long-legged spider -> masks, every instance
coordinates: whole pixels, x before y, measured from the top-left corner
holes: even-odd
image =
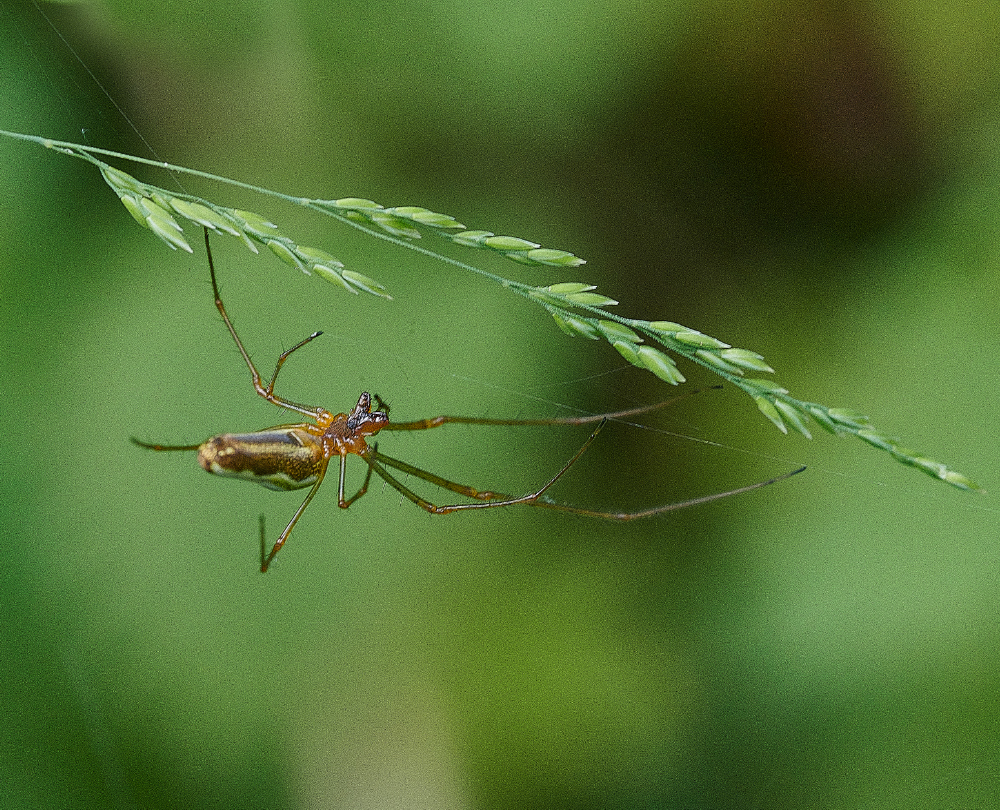
[[[315,332],[279,356],[270,382],[266,387],[225,310],[218,288],[207,228],[205,240],[215,304],[250,372],[255,393],[276,406],[301,414],[315,421],[281,425],[250,433],[216,435],[198,445],[165,445],[148,443],[132,438],[136,445],[158,451],[197,451],[200,465],[209,473],[252,481],[274,490],[291,490],[310,487],[308,493],[268,553],[262,517],[260,535],[260,570],[265,573],[323,482],[331,458],[339,457],[338,506],[345,509],[366,493],[373,472],[407,499],[429,513],[441,515],[464,510],[502,507],[521,504],[616,521],[639,519],[743,493],[780,481],[804,469],[736,489],[632,512],[607,512],[571,506],[546,500],[543,496],[588,449],[608,420],[633,416],[660,408],[675,400],[598,415],[537,419],[495,419],[444,415],[410,422],[390,423],[387,406],[376,394],[374,411],[370,394],[363,391],[351,413],[332,414],[324,408],[302,405],[273,393],[278,374],[288,357],[323,333]],[[367,439],[382,430],[424,430],[450,423],[516,426],[597,424],[580,449],[536,491],[518,496],[478,489],[446,479],[380,452],[377,443],[368,444]],[[385,468],[389,467],[471,500],[467,503],[437,505],[419,496]],[[345,497],[345,476],[347,455],[357,455],[369,466],[362,485],[351,497]]]

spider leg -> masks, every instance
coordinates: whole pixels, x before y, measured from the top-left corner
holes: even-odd
[[[134,437],[130,437],[131,442],[140,447],[157,451],[195,451],[200,449],[201,444],[189,445],[163,445],[144,442]]]
[[[437,506],[416,494],[415,492],[407,487],[381,466],[374,458],[366,457],[366,461],[370,470],[374,470],[378,475],[407,499],[417,506],[432,514],[436,514],[440,513]],[[383,455],[380,460],[386,460]]]
[[[260,541],[260,555],[261,569],[263,571],[266,557],[265,521],[265,517],[263,513],[259,517]]]
[[[490,491],[482,491],[448,480],[429,472],[375,451],[366,460],[375,472],[410,501],[432,514],[448,514],[456,511],[507,506],[519,504],[548,505],[537,500],[570,469],[589,447],[608,420],[603,419],[580,448],[549,481],[536,491],[522,496],[513,496]],[[476,500],[477,503],[437,505],[419,496],[383,468],[382,464],[388,465],[440,487]]]
[[[531,503],[532,506],[591,517],[617,521],[627,521],[645,518],[660,514],[722,499],[759,489],[780,482],[805,471],[807,467],[803,466],[788,473],[738,488],[650,508],[633,512],[609,512],[580,508],[562,504],[539,500]]]
[[[501,499],[505,500],[513,497],[508,495],[491,491],[482,491],[469,486],[452,481],[398,459],[376,452],[372,460],[377,463],[368,465],[396,488],[395,478],[391,481],[385,476],[390,475],[381,465],[387,465],[407,474],[423,480],[433,485],[466,497],[483,501],[488,501]]]
[[[304,346],[324,333],[320,331],[316,331],[300,342],[280,354],[271,380],[269,384],[265,390],[269,396],[273,396],[273,391],[278,374],[288,356],[289,356],[295,351]]]
[[[310,489],[304,500],[293,515],[291,519],[272,547],[269,553],[265,557],[264,552],[266,545],[263,535],[263,517],[261,521],[262,534],[261,539],[261,573],[265,573],[276,555],[281,549],[300,517],[315,495],[325,476],[327,468],[325,464],[319,472],[317,480]]]
[[[349,498],[344,498],[345,486],[346,464],[346,454],[341,456],[339,481],[338,486],[338,507],[346,509],[367,492],[373,468],[370,463],[363,483],[357,492]],[[373,448],[373,452],[377,453],[377,443]]]
[[[520,504],[591,517],[617,521],[630,521],[706,503],[759,489],[787,479],[804,471],[804,466],[782,475],[741,487],[633,512],[614,512],[586,509],[544,500],[542,496],[572,467],[588,448],[605,424],[605,419],[592,433],[583,445],[546,484],[536,491],[522,496],[512,496],[496,492],[478,490],[446,479],[402,461],[374,451],[365,459],[369,466],[392,487],[417,506],[432,514],[448,514],[456,511],[507,506]],[[419,496],[388,472],[382,465],[389,466],[439,487],[479,501],[471,504],[437,505]]]
[[[434,428],[447,424],[459,424],[515,426],[577,425],[598,422],[605,420],[616,420],[639,415],[657,410],[699,393],[702,389],[696,389],[689,392],[652,404],[601,414],[594,414],[572,417],[562,417],[527,419],[510,419],[471,417],[444,415],[406,422],[392,422],[384,426],[382,430],[421,430]],[[721,389],[722,385],[713,385],[709,389]]]
[[[274,394],[273,389],[279,372],[287,357],[293,352],[310,342],[322,333],[316,332],[283,353],[279,357],[270,383],[266,388],[263,384],[261,376],[241,341],[225,309],[218,287],[210,245],[209,229],[204,226],[205,241],[215,304],[228,330],[251,373],[253,386],[257,394],[272,404],[315,418],[324,411],[320,408],[307,406],[284,399]]]

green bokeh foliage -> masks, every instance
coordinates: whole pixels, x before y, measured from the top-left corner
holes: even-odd
[[[706,493],[809,464],[805,477],[752,495],[626,527],[517,509],[433,519],[380,487],[342,514],[324,489],[267,576],[255,573],[257,514],[276,532],[297,498],[206,477],[190,457],[141,454],[126,439],[195,442],[216,431],[259,428],[285,418],[257,398],[211,303],[204,257],[173,254],[133,223],[91,168],[23,144],[0,142],[0,284],[4,560],[0,600],[7,622],[1,657],[6,715],[0,735],[0,802],[6,807],[661,807],[990,807],[997,794],[997,514],[991,500],[954,493],[851,442],[778,436],[765,422],[748,428],[742,396],[703,393],[650,423],[721,447],[615,426],[559,495],[587,506],[639,506]],[[862,4],[545,4],[195,4],[43,6],[163,159],[318,198],[354,195],[447,211],[473,227],[494,227],[587,257],[588,279],[638,317],[674,320],[762,352],[807,399],[855,406],[994,491],[997,291],[997,68],[990,3],[965,5],[960,13],[910,1],[877,14]],[[289,230],[390,286],[394,302],[349,296],[231,244],[216,248],[222,286],[233,318],[260,366],[316,328],[327,333],[288,362],[282,389],[296,400],[348,409],[362,390],[379,391],[402,420],[446,412],[516,417],[557,413],[554,402],[600,411],[669,393],[588,341],[566,339],[546,317],[477,279],[336,230],[290,209],[265,210]],[[28,3],[1,14],[6,128],[142,152],[136,139]],[[385,451],[474,484],[514,489],[536,485],[583,440],[571,431],[457,429],[385,439]],[[527,267],[519,278],[541,285],[564,279]],[[259,199],[219,200],[260,211]]]

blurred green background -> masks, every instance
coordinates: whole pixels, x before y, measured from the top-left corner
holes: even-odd
[[[738,486],[809,464],[806,474],[759,492],[628,526],[515,508],[432,518],[380,485],[344,513],[327,484],[266,577],[256,572],[257,514],[275,535],[301,497],[207,477],[191,455],[141,453],[127,438],[183,443],[287,421],[258,397],[212,305],[204,255],[173,253],[134,223],[91,167],[25,143],[0,140],[0,372],[2,492],[0,802],[6,808],[468,808],[989,808],[1000,802],[1000,561],[996,499],[957,493],[855,441],[780,436],[738,391],[706,392],[644,420],[649,430],[612,426],[555,495],[590,508],[637,508]],[[536,285],[581,278],[621,301],[622,315],[677,321],[765,355],[784,384],[804,399],[863,409],[884,429],[995,491],[999,187],[997,4],[857,3],[390,2],[105,2],[88,4],[5,2],[0,14],[0,127],[160,158],[297,194],[423,205],[469,224],[576,252],[590,263],[570,274],[435,247]],[[481,279],[255,197],[184,178],[186,190],[265,213],[301,242],[322,247],[390,288],[394,302],[351,296],[225,239],[214,244],[228,310],[261,368],[315,328],[327,334],[288,362],[281,393],[337,411],[351,408],[361,390],[378,391],[401,420],[438,414],[533,416],[620,408],[672,394],[601,344],[565,338],[543,313]],[[518,491],[539,485],[581,443],[581,430],[455,428],[382,438],[384,451],[479,486]],[[683,366],[693,385],[712,383],[711,375]],[[170,176],[121,166],[170,188]]]

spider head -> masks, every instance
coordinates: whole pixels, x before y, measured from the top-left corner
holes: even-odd
[[[389,416],[381,410],[371,411],[371,397],[368,392],[362,392],[357,404],[347,418],[347,427],[353,434],[364,436],[375,434],[389,423]]]

